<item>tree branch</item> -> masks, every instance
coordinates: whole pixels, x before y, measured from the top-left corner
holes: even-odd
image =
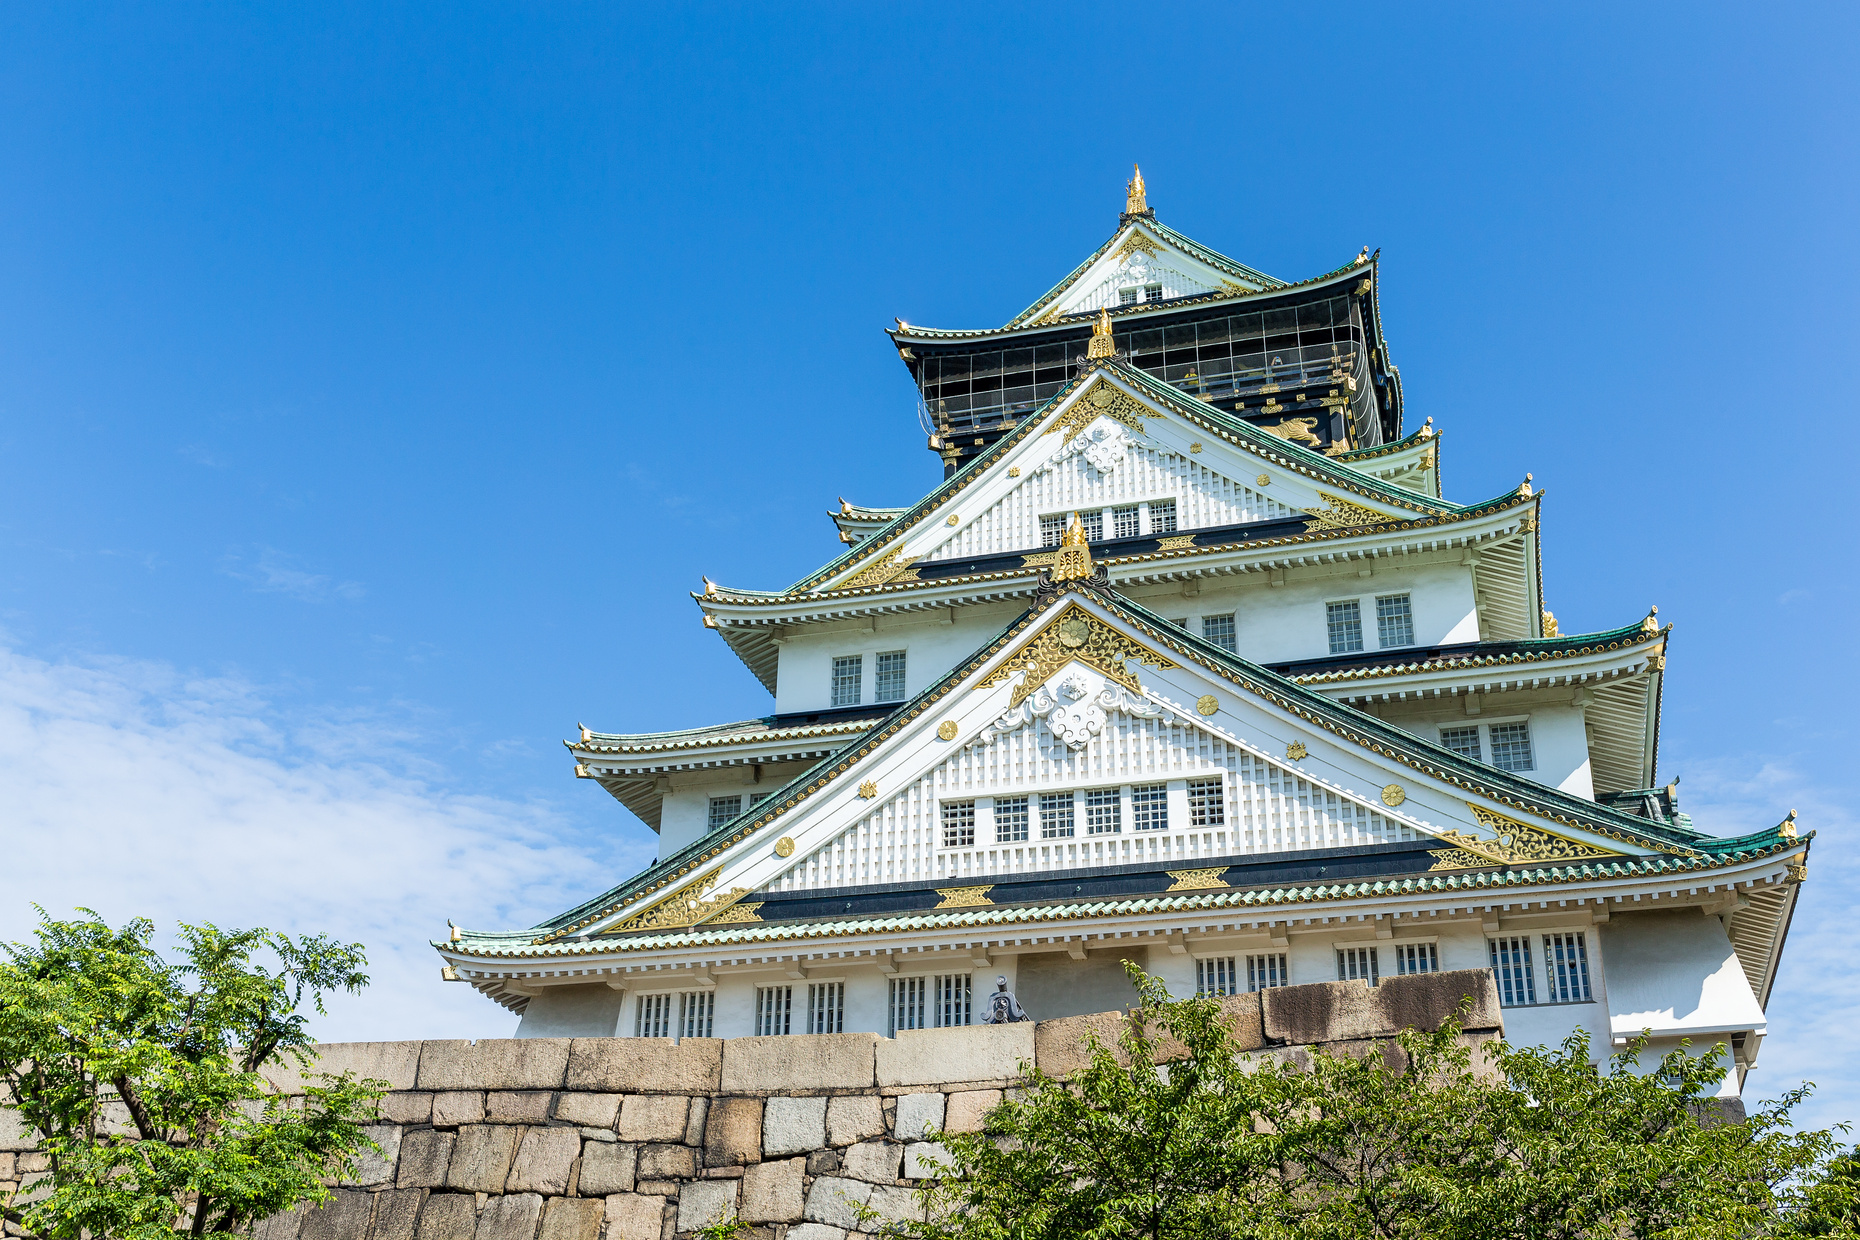
[[[125,1075],[118,1075],[112,1082],[136,1124],[142,1139],[154,1141],[163,1139],[130,1083],[129,1078]]]

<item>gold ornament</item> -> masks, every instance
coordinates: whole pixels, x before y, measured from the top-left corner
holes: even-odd
[[[1165,670],[1177,669],[1179,665],[1102,622],[1075,602],[1069,602],[1057,618],[1002,661],[995,671],[975,685],[976,690],[990,689],[1010,680],[1017,671],[1026,675],[1011,693],[1010,706],[1016,706],[1075,658],[1137,694],[1143,691],[1137,677],[1124,667],[1128,660]]]
[[[1189,451],[1192,454],[1200,454],[1203,450],[1203,445],[1198,442],[1190,444]]]
[[[1125,215],[1141,215],[1148,214],[1145,185],[1139,167],[1133,163],[1133,177],[1127,184],[1127,197]]]
[[[1061,581],[1090,578],[1094,571],[1087,535],[1075,511],[1070,526],[1062,536],[1061,546],[1054,556],[1051,575],[1054,581]]]
[[[863,799],[874,799],[879,794],[876,785],[872,780],[865,780],[859,786],[857,795]]]
[[[1325,510],[1318,512],[1306,511],[1312,519],[1306,527],[1307,533],[1331,529],[1345,529],[1391,523],[1404,518],[1387,515],[1364,506],[1319,491],[1319,496],[1326,504]]]
[[[1167,871],[1173,882],[1167,890],[1170,892],[1192,890],[1225,889],[1230,885],[1222,878],[1225,866],[1215,868]]]
[[[902,576],[921,556],[901,557],[899,552],[893,551],[837,584],[831,589],[838,591],[881,585]]]
[[[1381,792],[1381,799],[1386,806],[1397,807],[1404,803],[1407,798],[1406,792],[1400,785],[1392,783],[1384,787]]]
[[[609,928],[605,933],[620,933],[651,929],[679,928],[696,925],[718,915],[750,892],[749,888],[737,888],[712,896],[706,896],[719,877],[720,869],[714,869],[685,886],[663,897],[638,913]]]
[[[1447,830],[1440,833],[1440,839],[1453,848],[1430,851],[1438,859],[1434,869],[1463,868],[1470,866],[1588,860],[1623,855],[1616,852],[1569,839],[1539,827],[1516,820],[1469,803],[1468,808],[1481,826],[1493,832],[1495,837],[1489,839],[1466,832]]]
[[[791,857],[796,849],[795,841],[790,837],[785,836],[778,840],[774,848],[776,855],[783,858]]]
[[[1308,755],[1308,749],[1302,741],[1295,741],[1288,745],[1286,752],[1287,759],[1296,762],[1304,760]]]
[[[1163,551],[1174,550],[1190,547],[1194,545],[1195,535],[1179,535],[1163,537],[1158,539],[1158,549]]]
[[[1220,708],[1217,698],[1213,695],[1209,694],[1200,696],[1196,703],[1196,710],[1201,716],[1210,717],[1216,714]]]
[[[936,890],[942,898],[936,909],[989,906],[993,903],[988,894],[992,890],[992,885],[941,889]]]
[[[1062,442],[1068,444],[1080,431],[1101,416],[1109,418],[1140,434],[1147,433],[1142,417],[1150,413],[1148,408],[1100,376],[1087,393],[1072,403],[1065,412],[1043,431],[1043,435],[1064,430]]]
[[[1256,485],[1263,487],[1269,485],[1271,480],[1269,475],[1265,473],[1260,473],[1256,479]]]
[[[952,720],[945,720],[938,725],[937,736],[944,741],[954,740],[958,734],[958,725]]]
[[[952,513],[946,520],[946,525],[953,527],[957,525],[959,521],[959,518],[957,514]]]
[[[1098,322],[1094,324],[1093,333],[1088,345],[1087,359],[1111,358],[1115,352],[1115,345],[1107,308],[1101,310]]]
[[[1020,476],[1021,470],[1019,466],[1009,467],[1008,476],[1012,478]]]
[[[1317,417],[1294,417],[1282,419],[1276,426],[1259,426],[1258,429],[1287,441],[1306,443],[1314,447],[1321,446],[1322,442],[1314,433],[1318,421]],[[1276,401],[1269,401],[1265,408],[1269,411],[1276,409]]]

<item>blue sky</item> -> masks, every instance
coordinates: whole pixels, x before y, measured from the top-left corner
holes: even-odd
[[[1449,496],[1482,499],[1533,475],[1546,491],[1546,591],[1566,633],[1629,623],[1653,603],[1675,624],[1661,767],[1702,825],[1729,835],[1774,824],[1793,805],[1820,834],[1753,1093],[1821,1079],[1815,1118],[1860,1117],[1860,1076],[1840,1057],[1860,1008],[1847,913],[1856,895],[1850,484],[1840,457],[1854,412],[1856,13],[1850,6],[950,6],[906,12],[875,6],[12,6],[0,16],[0,802],[16,869],[0,903],[0,935],[26,929],[29,903],[335,930],[369,942],[380,983],[325,1022],[329,1038],[506,1034],[510,1018],[439,980],[423,940],[462,924],[523,925],[606,885],[650,855],[650,833],[570,769],[558,743],[580,721],[607,731],[691,726],[763,713],[770,701],[685,597],[701,575],[754,588],[784,585],[834,555],[833,502],[908,503],[939,479],[884,325],[1004,322],[1110,235],[1134,159],[1163,221],[1263,271],[1298,280],[1380,246],[1384,319],[1413,419],[1442,428]]]

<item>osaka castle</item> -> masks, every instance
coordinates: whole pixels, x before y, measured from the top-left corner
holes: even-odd
[[[1686,1040],[1734,1048],[1723,1091],[1737,1095],[1767,1030],[1765,1012],[1810,847],[1792,812],[1725,839],[1695,829],[1659,768],[1660,710],[1672,626],[1636,607],[1605,632],[1562,634],[1546,604],[1541,543],[1546,493],[1523,481],[1495,497],[1445,497],[1446,431],[1411,417],[1383,325],[1377,254],[1289,283],[1227,258],[1159,221],[1138,174],[1108,240],[1003,327],[889,329],[943,479],[901,507],[839,503],[830,512],[838,554],[797,582],[705,583],[692,599],[721,644],[774,698],[764,717],[654,734],[582,731],[567,743],[575,769],[659,835],[657,862],[527,930],[457,929],[437,947],[446,973],[521,1016],[519,1036],[724,1037],[904,1029],[1107,1011],[1130,1003],[1129,960],[1183,996],[1474,967],[1493,970],[1512,1042],[1554,1042],[1582,1027],[1599,1055],[1648,1030],[1657,1053]]]

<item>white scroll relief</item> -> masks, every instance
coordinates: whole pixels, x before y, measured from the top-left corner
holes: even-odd
[[[976,742],[986,743],[1043,719],[1055,739],[1074,751],[1084,749],[1093,738],[1102,734],[1111,714],[1122,713],[1139,717],[1158,717],[1162,708],[1118,684],[1074,670],[1055,683],[1049,681],[980,731]]]

